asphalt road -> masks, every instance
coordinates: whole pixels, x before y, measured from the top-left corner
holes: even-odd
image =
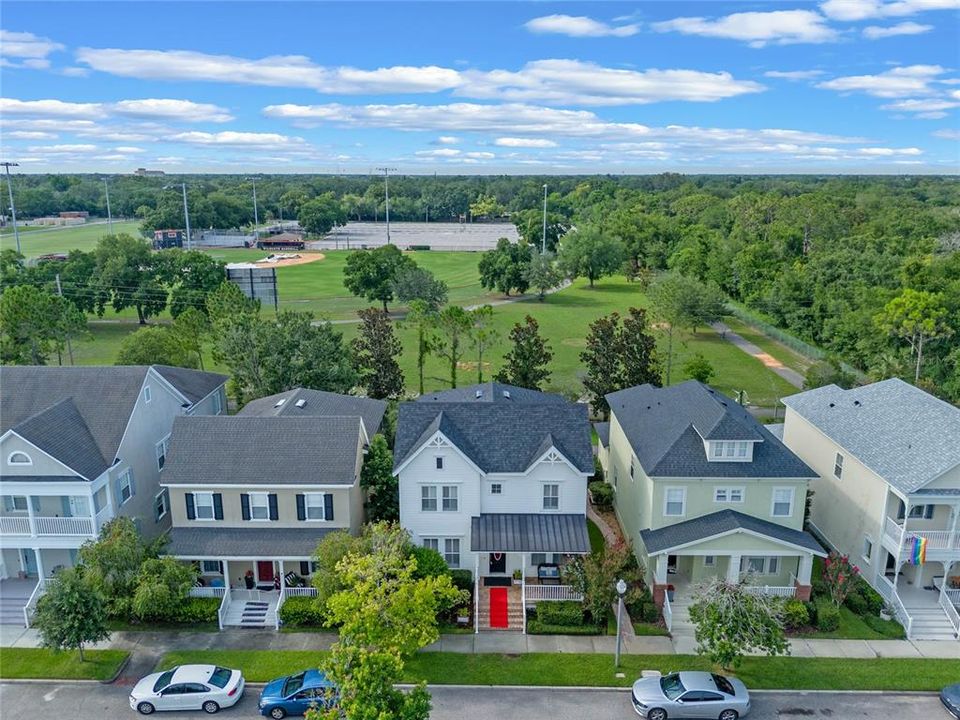
[[[565,690],[476,688],[464,689],[435,687],[431,689],[434,700],[433,720],[460,720],[468,718],[496,718],[500,720],[604,720],[635,717],[626,692]],[[779,693],[764,693],[754,695],[754,709],[750,716],[751,720],[803,720],[807,719],[854,720],[893,718],[897,720],[949,720],[936,695],[874,695]],[[93,684],[23,683],[0,683],[0,712],[5,720],[15,718],[69,718],[73,720],[107,720],[137,716],[128,706],[128,687]],[[248,691],[238,705],[221,713],[223,719],[256,717],[257,688]],[[166,720],[206,717],[201,711],[187,713],[161,713],[157,717]]]

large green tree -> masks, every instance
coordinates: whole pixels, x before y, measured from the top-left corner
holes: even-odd
[[[399,522],[399,501],[398,480],[393,471],[393,455],[384,436],[377,433],[371,440],[361,472],[361,486],[367,490],[368,496],[366,504],[368,518],[371,522],[386,521]]]
[[[394,299],[394,283],[401,271],[415,265],[414,261],[405,255],[394,244],[388,244],[375,249],[353,251],[347,258],[344,269],[344,286],[355,295],[363,297],[372,302],[381,302],[384,311],[388,311],[388,303]]]
[[[84,566],[62,569],[48,584],[46,591],[38,600],[34,624],[39,632],[42,645],[56,651],[74,649],[78,651],[81,661],[85,661],[84,645],[109,639],[104,606],[104,599],[95,586],[87,577]]]
[[[471,343],[477,353],[477,383],[483,383],[483,372],[484,354],[499,340],[500,334],[494,323],[493,307],[487,304],[470,311],[472,326],[470,337]]]
[[[949,315],[942,293],[934,293],[907,288],[898,296],[890,300],[876,317],[875,321],[880,329],[907,342],[915,359],[915,382],[919,382],[923,359],[924,345],[950,336],[954,333],[948,319]]]
[[[424,395],[424,370],[426,358],[433,350],[434,344],[433,328],[435,327],[439,312],[426,302],[421,300],[416,300],[410,303],[410,310],[402,322],[403,326],[413,328],[416,333],[416,350],[418,381],[418,395]]]
[[[96,312],[102,316],[108,301],[116,313],[130,307],[136,308],[139,324],[145,324],[148,318],[160,314],[167,306],[167,290],[163,283],[158,256],[154,255],[145,241],[123,234],[105,236],[99,241],[95,250],[96,266],[91,281],[98,289]]]
[[[616,353],[619,331],[619,314],[615,312],[610,315],[597,318],[589,327],[585,349],[580,353],[579,357],[586,371],[583,381],[584,387],[590,395],[593,412],[605,418],[609,415],[609,405],[605,397],[609,393],[622,389],[622,364]]]
[[[377,399],[396,398],[403,394],[404,386],[403,374],[397,359],[402,351],[402,346],[395,334],[389,317],[385,311],[375,308],[367,308],[358,312],[361,321],[358,336],[351,341],[351,349],[360,384],[365,389],[368,396]]]
[[[430,345],[435,354],[447,361],[449,368],[451,388],[457,388],[457,381],[458,367],[466,351],[466,346],[469,341],[473,323],[470,313],[459,306],[449,305],[436,315],[433,325],[436,331]]]
[[[5,289],[0,297],[0,358],[4,363],[42,365],[46,364],[54,351],[60,358],[69,338],[81,335],[86,329],[86,319],[73,303],[44,289],[30,285],[18,285]]]
[[[538,300],[544,301],[547,292],[556,288],[563,282],[563,275],[558,268],[552,253],[533,253],[528,266],[525,271],[525,277],[530,287],[538,289]]]
[[[528,314],[523,323],[516,323],[508,336],[513,347],[504,355],[504,365],[495,378],[499,382],[540,391],[550,377],[551,373],[548,367],[553,355],[550,345],[540,335],[538,322]]]
[[[209,294],[218,288],[225,279],[225,264],[205,252],[195,250],[185,251],[175,248],[157,252],[158,277],[170,288],[170,313],[173,318],[177,318],[182,313],[191,308],[206,313],[206,301]]]
[[[80,547],[79,557],[86,569],[86,577],[102,597],[102,603],[111,617],[122,617],[130,614],[142,563],[146,560],[157,557],[165,541],[164,537],[152,542],[145,542],[131,518],[121,515],[108,522],[102,527],[97,539],[88,541]]]
[[[297,217],[300,224],[308,233],[319,235],[326,235],[334,226],[346,224],[347,218],[347,212],[331,191],[300,204],[297,213]]]
[[[562,240],[558,257],[558,265],[571,278],[584,277],[588,279],[590,288],[594,286],[595,281],[605,276],[615,273],[623,264],[625,253],[624,245],[620,238],[603,232],[599,228],[587,226],[568,233]]]
[[[662,382],[660,365],[656,340],[651,332],[646,309],[631,307],[623,320],[622,326],[619,331],[614,352],[622,364],[622,373],[620,379],[624,387],[646,384],[660,386]]]
[[[197,368],[197,354],[185,345],[182,338],[169,326],[145,326],[123,338],[115,363],[117,365],[147,365],[156,364],[190,368]]]
[[[392,281],[392,289],[395,298],[400,302],[408,305],[415,301],[420,301],[435,310],[446,304],[448,297],[448,288],[446,283],[435,278],[431,272],[412,263],[399,268]]]
[[[532,255],[532,248],[525,242],[512,243],[506,238],[500,238],[495,249],[484,252],[481,257],[478,267],[482,287],[491,290],[497,290],[508,296],[514,288],[520,294],[525,292],[529,286],[527,271]]]

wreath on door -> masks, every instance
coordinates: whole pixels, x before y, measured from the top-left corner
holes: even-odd
[[[503,556],[503,553],[496,552],[492,554],[494,560],[498,562],[500,561]]]

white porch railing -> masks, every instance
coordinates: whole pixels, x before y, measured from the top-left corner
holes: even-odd
[[[948,589],[943,592],[952,603],[955,607],[960,608],[960,589]]]
[[[35,588],[23,609],[25,625],[26,628],[29,628],[36,609],[37,603],[46,590],[46,583],[44,578],[40,577]]]
[[[190,597],[215,597],[222,598],[226,592],[226,588],[220,587],[211,587],[206,586],[202,587],[191,587],[187,595]]]
[[[950,598],[944,590],[941,590],[939,601],[940,606],[945,613],[953,629],[955,637],[960,636],[960,615]]]
[[[85,535],[90,536],[94,535],[93,524],[93,519],[89,517],[35,517],[34,521],[37,535]]]
[[[218,612],[218,621],[219,629],[223,630],[225,626],[225,621],[232,599],[232,594],[229,589],[225,589]]]
[[[284,591],[285,595],[288,597],[301,596],[316,597],[318,593],[317,589],[314,587],[293,587],[287,586]]]
[[[29,517],[8,516],[0,517],[0,535],[10,536],[13,535],[22,535],[31,536]]]
[[[903,534],[903,527],[892,518],[888,516],[885,518],[884,533],[898,544],[902,544]]]
[[[960,550],[960,532],[955,533],[949,530],[914,530],[901,525],[891,518],[885,517],[884,533],[896,543],[899,544],[901,554],[908,550],[907,543],[912,537],[921,537],[927,539],[927,551],[950,550]]]
[[[900,598],[893,583],[883,575],[878,577],[877,589],[883,598],[889,602],[893,609],[896,619],[903,625],[908,639],[911,637],[912,625],[912,618],[907,611]]]
[[[583,601],[583,596],[568,585],[525,585],[525,601],[535,602],[542,601]]]
[[[744,589],[749,593],[759,595],[763,595],[777,597],[793,597],[795,593],[795,586],[774,586],[746,585]]]
[[[664,601],[662,609],[662,613],[666,627],[668,632],[672,631],[672,610],[669,597],[669,592],[664,592]]]
[[[521,577],[521,600],[522,622],[522,632],[525,636],[526,632],[527,600],[526,589],[527,585],[525,577]]]

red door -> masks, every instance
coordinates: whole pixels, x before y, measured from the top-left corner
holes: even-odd
[[[258,582],[263,583],[272,583],[274,579],[274,565],[272,561],[257,561]]]

